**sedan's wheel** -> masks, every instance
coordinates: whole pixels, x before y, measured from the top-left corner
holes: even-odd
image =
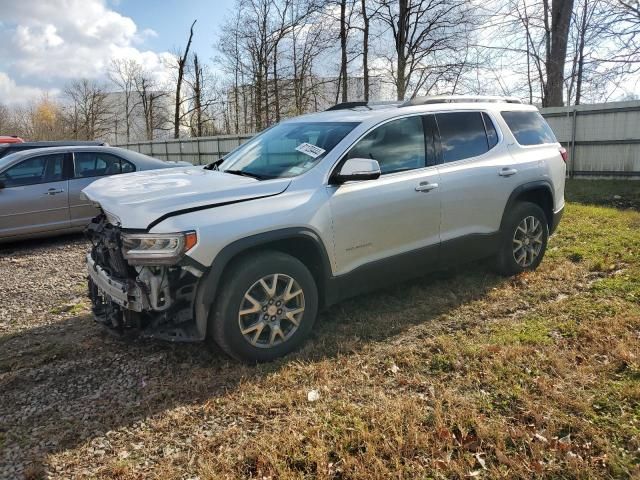
[[[209,319],[209,336],[227,353],[235,358],[248,361],[268,361],[288,353],[297,348],[309,334],[316,317],[318,305],[317,288],[313,277],[304,264],[294,257],[275,251],[267,251],[248,255],[232,264],[225,273],[221,290]]]
[[[303,290],[294,278],[282,273],[276,273],[262,278],[249,288],[242,299],[238,317],[239,327],[246,341],[255,347],[264,348],[271,348],[290,339],[297,330],[305,310],[305,299]]]
[[[548,223],[544,212],[538,205],[528,202],[519,202],[506,214],[502,225],[500,249],[497,255],[496,265],[499,272],[506,275],[513,275],[528,270],[535,270],[542,260],[545,252],[548,238]]]

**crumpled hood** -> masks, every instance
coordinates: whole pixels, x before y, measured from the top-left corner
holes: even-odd
[[[108,177],[93,182],[82,191],[88,199],[99,204],[105,213],[124,228],[147,229],[153,223],[174,212],[195,210],[231,202],[235,202],[279,194],[287,188],[292,180],[286,178],[263,181],[217,171],[207,170],[201,167],[187,167],[138,172]]]

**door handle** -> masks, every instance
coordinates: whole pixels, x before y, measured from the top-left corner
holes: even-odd
[[[507,177],[514,175],[517,173],[517,169],[511,168],[502,168],[498,173],[500,176]]]
[[[62,193],[65,191],[62,189],[49,188],[48,191],[43,194],[46,195],[55,195],[61,193]]]
[[[415,191],[418,192],[428,192],[436,188],[438,188],[439,185],[436,183],[422,182],[417,186],[415,187]]]

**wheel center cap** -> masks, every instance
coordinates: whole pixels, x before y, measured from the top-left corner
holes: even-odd
[[[526,245],[529,245],[530,241],[529,238],[527,238],[524,240],[524,244]]]
[[[277,308],[275,305],[272,305],[268,307],[267,313],[271,316],[275,316],[277,312],[278,309]]]

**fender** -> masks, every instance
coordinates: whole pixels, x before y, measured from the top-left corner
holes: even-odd
[[[500,230],[502,230],[507,212],[512,208],[516,201],[517,197],[524,193],[541,188],[546,189],[550,194],[552,201],[552,211],[555,204],[553,189],[550,182],[546,180],[540,180],[536,181],[530,182],[517,186],[510,195],[504,208],[500,226]],[[549,218],[547,222],[552,222],[553,219]]]
[[[317,286],[321,292],[326,290],[326,286],[332,273],[331,262],[323,241],[315,231],[305,227],[291,227],[257,234],[236,240],[222,249],[215,258],[211,266],[206,270],[199,283],[194,305],[196,324],[200,336],[204,339],[206,334],[209,312],[217,294],[220,281],[225,269],[233,258],[241,252],[282,240],[293,240],[298,239],[308,241],[312,241],[321,260],[322,271],[320,272],[321,284]]]

